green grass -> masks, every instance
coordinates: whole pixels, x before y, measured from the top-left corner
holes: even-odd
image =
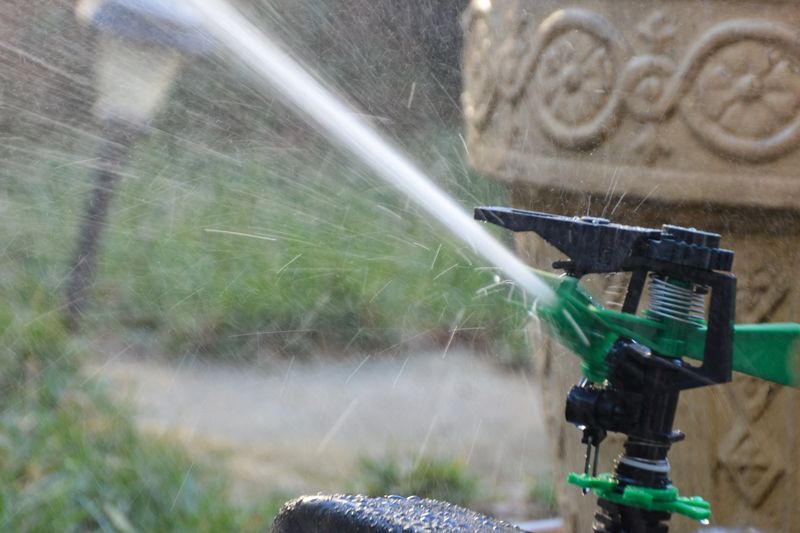
[[[291,354],[400,348],[412,338],[443,345],[454,335],[456,342],[474,343],[503,355],[524,354],[523,315],[506,304],[507,287],[486,296],[478,290],[493,283],[493,272],[479,263],[465,245],[455,242],[426,214],[360,168],[312,139],[294,143],[307,149],[252,150],[222,154],[205,147],[158,134],[138,147],[117,193],[102,249],[89,328],[139,339],[157,339],[156,350],[169,354],[202,353],[244,358],[262,352]],[[84,160],[91,160],[95,145],[84,141],[41,152],[10,142],[3,157],[5,253],[0,258],[5,279],[0,279],[0,290],[23,292],[36,288],[58,298],[67,272],[90,173]],[[447,132],[419,143],[417,156],[434,177],[467,206],[504,202],[501,189],[467,170],[459,138]]]
[[[371,496],[397,495],[406,496],[417,496],[447,501],[463,506],[468,506],[473,503],[479,492],[478,478],[468,472],[464,464],[455,459],[444,459],[429,457],[416,458],[408,461],[401,461],[394,457],[380,460],[366,458],[361,461],[358,475],[357,490]]]
[[[110,402],[102,390],[77,372],[77,363],[82,354],[72,348],[57,316],[37,309],[45,300],[35,297],[33,308],[20,303],[12,307],[4,304],[0,318],[0,334],[3,362],[4,393],[0,401],[0,530],[21,532],[80,531],[130,532],[137,531],[264,531],[276,510],[274,503],[266,502],[262,508],[246,511],[229,503],[225,478],[217,468],[192,462],[180,449],[165,443],[140,436],[134,429],[130,413]]]
[[[531,483],[528,493],[529,499],[539,507],[545,516],[556,516],[559,512],[555,483],[551,477],[545,477],[537,479]]]

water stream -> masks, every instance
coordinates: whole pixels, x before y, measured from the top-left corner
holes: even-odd
[[[385,180],[412,199],[479,254],[506,274],[509,278],[541,304],[554,303],[555,293],[522,262],[475,221],[398,149],[394,147],[300,65],[234,8],[223,0],[189,0],[201,17],[203,28],[245,65],[258,79],[277,92],[295,107],[305,119],[317,126],[336,142],[351,152]]]

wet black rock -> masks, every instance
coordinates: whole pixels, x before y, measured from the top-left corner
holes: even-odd
[[[273,523],[272,533],[368,533],[482,532],[520,532],[521,530],[509,524],[446,502],[416,497],[390,496],[375,498],[359,495],[319,495],[301,497],[286,503]]]

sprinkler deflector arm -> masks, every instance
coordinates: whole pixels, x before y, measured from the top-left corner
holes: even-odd
[[[475,209],[475,218],[493,223],[514,231],[534,231],[569,256],[570,260],[555,263],[555,267],[565,269],[570,276],[558,276],[543,272],[536,273],[557,292],[558,302],[554,305],[537,308],[535,313],[547,326],[553,336],[582,359],[584,375],[591,381],[599,384],[607,378],[606,356],[613,343],[621,337],[631,339],[666,357],[686,357],[699,361],[707,359],[707,344],[716,344],[718,339],[708,340],[710,324],[682,324],[635,315],[630,300],[633,291],[638,302],[644,280],[640,269],[642,255],[658,261],[672,253],[679,256],[703,247],[689,245],[680,250],[681,243],[664,243],[662,230],[612,224],[606,220],[589,217],[573,218],[501,207]],[[731,323],[717,325],[721,329],[732,328],[732,369],[756,377],[788,386],[799,387],[800,323],[745,324],[735,325]],[[588,273],[626,272],[640,274],[639,286],[630,287],[623,313],[607,309],[595,301],[578,283],[578,277]],[[732,257],[727,250],[707,249],[687,261],[696,273],[700,270],[730,269]]]

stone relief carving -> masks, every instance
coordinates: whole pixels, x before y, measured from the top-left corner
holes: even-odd
[[[661,10],[656,10],[649,16],[642,21],[637,27],[637,34],[640,39],[649,50],[650,54],[663,54],[672,42],[676,33],[676,29],[673,20]]]
[[[672,149],[663,142],[656,126],[652,123],[647,123],[642,126],[632,144],[632,149],[642,160],[646,165],[653,165],[662,157],[669,157],[672,153]]]
[[[766,23],[755,21],[738,21],[726,24],[711,32],[698,56],[705,61],[693,70],[696,75],[695,83],[682,103],[683,117],[698,136],[710,145],[724,153],[752,161],[768,160],[779,156],[795,146],[800,137],[800,115],[797,108],[800,103],[800,49],[793,30],[775,23]]]
[[[786,468],[774,459],[779,456],[778,450],[766,439],[758,438],[746,424],[739,422],[734,427],[725,437],[720,446],[719,456],[722,463],[734,482],[734,485],[750,505],[757,508],[762,504],[780,478],[785,474]]]
[[[748,376],[742,376],[731,390],[736,396],[737,400],[736,405],[742,407],[742,414],[746,416],[747,420],[752,422],[756,422],[769,406],[780,389],[779,385],[767,382]]]
[[[676,31],[673,21],[660,10],[656,10],[637,26],[637,35],[642,42],[653,66],[661,63],[665,72],[674,71],[674,63],[667,53],[668,48],[673,42]],[[659,129],[660,121],[650,120],[644,120],[631,146],[634,153],[638,155],[645,165],[654,165],[660,158],[670,156],[672,152],[671,148],[663,142]],[[667,78],[652,74],[643,77],[633,90],[634,101],[657,103],[663,95]]]
[[[506,42],[493,58],[488,48],[480,69],[497,62],[505,67],[502,75],[466,73],[477,92],[473,98],[486,108],[499,97],[515,105],[524,96],[532,100],[539,128],[555,143],[568,149],[581,149],[600,143],[613,132],[624,114],[643,124],[632,147],[648,164],[671,153],[670,148],[660,143],[656,128],[678,114],[702,144],[720,155],[756,163],[778,158],[800,142],[800,43],[793,28],[770,20],[736,19],[717,24],[700,36],[678,62],[668,55],[675,38],[675,25],[661,10],[654,11],[635,30],[645,52],[637,55],[622,34],[602,15],[583,9],[564,9],[550,15],[537,28],[523,50]],[[489,121],[489,116],[476,112],[475,126],[481,130]],[[510,39],[521,41],[518,33]]]
[[[465,14],[463,21],[464,32],[469,40],[465,45],[464,51],[472,57],[466,57],[464,77],[470,80],[470,91],[462,93],[462,102],[465,117],[479,129],[483,128],[491,116],[496,104],[496,81],[493,68],[495,64],[491,57],[492,53],[492,35],[490,27],[485,17],[485,9],[479,9],[471,7]]]
[[[791,292],[792,282],[786,279],[779,266],[771,262],[767,262],[754,267],[740,276],[737,293],[737,305],[740,309],[741,320],[750,323],[768,322],[773,320],[772,316],[776,310],[782,307],[789,297]]]
[[[796,73],[797,69],[782,53],[757,42],[751,41],[733,44],[718,51],[714,61],[704,66],[698,76],[698,82],[695,88],[695,98],[701,105],[699,110],[706,118],[730,134],[739,132],[742,136],[756,139],[772,136],[786,127],[794,117],[800,100],[797,90],[800,86],[800,76]]]
[[[557,143],[570,148],[582,148],[600,142],[616,125],[619,113],[619,77],[626,58],[630,53],[623,38],[612,25],[601,16],[582,10],[563,10],[547,18],[539,27],[534,36],[534,44],[519,61],[519,68],[514,71],[516,77],[501,85],[499,89],[504,98],[516,103],[527,90],[527,81],[532,77],[536,88],[531,94],[540,127]],[[504,57],[500,61],[507,62],[513,58]]]
[[[609,51],[603,43],[586,33],[567,34],[557,37],[543,53],[535,74],[536,83],[539,88],[538,110],[542,121],[551,135],[566,144],[582,144],[584,140],[579,132],[582,127],[586,129],[585,141],[591,141],[602,126],[594,123],[598,117],[602,117],[599,122],[604,123],[608,120],[603,112],[609,101],[610,90],[613,85],[615,74]]]
[[[736,489],[754,509],[762,505],[777,483],[787,473],[787,468],[781,459],[780,451],[772,442],[761,423],[767,410],[781,392],[780,386],[748,376],[736,376],[735,382],[726,390],[737,419],[718,445],[718,463],[730,477]],[[749,323],[769,321],[770,315],[780,309],[791,292],[790,284],[779,276],[780,269],[772,262],[746,264],[738,291],[739,319]],[[753,65],[748,58],[743,64]]]

